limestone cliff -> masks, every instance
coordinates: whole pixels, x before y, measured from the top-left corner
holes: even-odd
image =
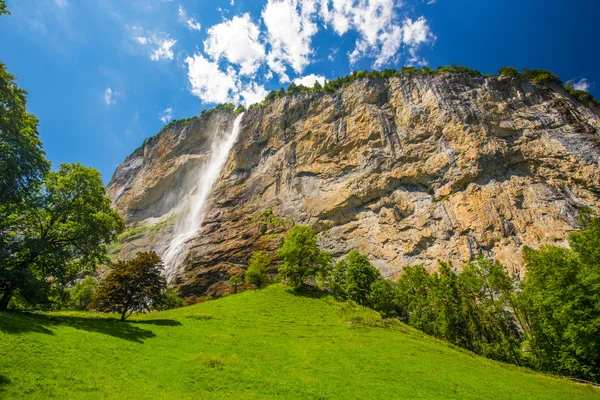
[[[241,132],[207,204],[203,229],[187,245],[189,252],[175,282],[185,296],[221,295],[226,289],[225,282],[231,274],[240,274],[253,250],[276,250],[283,231],[294,223],[309,224],[319,231],[322,246],[338,257],[353,249],[363,251],[387,278],[397,276],[404,265],[421,263],[433,268],[437,259],[451,260],[457,264],[482,253],[499,259],[511,269],[520,269],[522,246],[564,242],[565,234],[577,227],[577,211],[585,205],[600,209],[600,113],[595,107],[579,103],[558,86],[535,84],[517,77],[475,77],[460,74],[408,75],[395,78],[359,80],[334,93],[307,93],[282,97],[244,115]],[[119,166],[108,187],[108,194],[131,228],[137,227],[116,252],[122,258],[140,249],[164,250],[179,212],[182,199],[192,191],[204,161],[209,156],[211,139],[230,130],[235,114],[212,111],[188,123],[169,127],[137,150]]]

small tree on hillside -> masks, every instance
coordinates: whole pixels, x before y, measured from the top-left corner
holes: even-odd
[[[245,277],[247,282],[254,285],[258,288],[260,288],[268,283],[268,276],[265,269],[269,266],[271,261],[268,254],[263,251],[253,252],[250,259],[248,268],[246,272]]]
[[[163,265],[159,256],[154,252],[145,252],[139,254],[136,258],[126,261],[120,261],[112,265],[110,270],[100,283],[90,307],[102,312],[115,312],[120,314],[122,322],[134,312],[142,312],[149,311],[153,302],[161,300],[163,291],[166,287],[166,281],[162,274]]]
[[[229,286],[234,288],[234,294],[237,294],[237,287],[243,284],[243,278],[239,276],[235,275],[231,277],[228,282]]]
[[[98,285],[98,280],[92,276],[87,276],[86,278],[78,282],[70,291],[70,307],[76,310],[86,310],[88,306],[91,302],[93,298],[96,289]]]
[[[282,261],[281,267],[279,269],[279,276],[283,279],[290,282],[293,286],[300,286],[304,284],[306,279],[314,277],[330,264],[330,255],[326,251],[320,250],[316,242],[316,234],[310,227],[306,226],[296,225],[289,231],[281,248],[278,254]]]

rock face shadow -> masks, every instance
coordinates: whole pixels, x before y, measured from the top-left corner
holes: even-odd
[[[80,330],[108,335],[113,337],[138,343],[144,343],[145,340],[153,338],[157,335],[150,330],[144,329],[135,325],[142,324],[164,326],[177,326],[182,324],[180,322],[172,320],[155,320],[122,322],[116,319],[104,318],[90,318],[74,316],[59,316],[8,312],[6,313],[0,313],[0,331],[7,334],[38,333],[53,335],[52,327],[67,326]]]

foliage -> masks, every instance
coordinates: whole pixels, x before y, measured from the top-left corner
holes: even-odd
[[[115,316],[95,313],[0,313],[0,353],[1,399],[120,399],[267,399],[271,398],[292,399],[533,399],[578,400],[598,398],[598,389],[488,360],[429,337],[403,324],[390,324],[375,317],[372,310],[323,298],[299,296],[284,286],[273,285],[259,291],[252,291],[178,309],[130,317],[127,323],[120,323]]]
[[[534,366],[539,369],[598,382],[600,378],[600,292],[600,219],[584,214],[584,229],[569,235],[569,244],[572,250],[555,246],[543,246],[536,250],[527,247],[524,254],[528,271],[522,286],[522,291],[518,298],[526,328]]]
[[[0,16],[4,14],[10,15],[10,11],[8,10],[6,5],[5,0],[0,0]]]
[[[371,285],[368,302],[372,308],[386,318],[397,317],[401,314],[399,305],[397,284],[387,279],[378,279]]]
[[[264,251],[252,252],[252,254],[249,263],[248,268],[245,274],[245,278],[247,283],[254,285],[258,288],[265,286],[268,282],[268,276],[266,270],[270,265],[271,261],[269,255]]]
[[[360,305],[365,306],[370,305],[369,300],[372,286],[376,281],[381,280],[381,276],[378,270],[373,267],[366,256],[357,251],[351,251],[345,258],[337,262],[335,266],[326,271],[324,281],[326,286],[336,298],[345,300],[348,299],[354,301]]]
[[[549,71],[541,69],[525,69],[521,76],[526,79],[531,81],[550,82],[558,84],[562,84],[562,81],[555,75]]]
[[[185,306],[184,300],[180,297],[175,289],[171,288],[163,289],[159,297],[152,302],[152,309],[159,311],[163,311],[177,308]]]
[[[153,301],[161,302],[163,292],[166,288],[166,281],[162,274],[163,266],[160,257],[154,252],[143,252],[133,259],[126,261],[119,261],[112,264],[109,271],[101,281],[96,291],[90,308],[103,312],[115,312],[120,314],[122,322],[134,312],[142,312],[149,311]]]
[[[15,81],[15,77],[8,72],[4,64],[0,62],[0,236],[0,246],[6,239],[5,234],[11,214],[19,211],[30,195],[38,189],[50,165],[44,156],[38,130],[38,119],[26,111],[27,91],[18,87]]]
[[[516,68],[510,67],[503,67],[499,70],[498,75],[499,76],[510,76],[521,77],[522,75]]]
[[[173,128],[173,127],[186,125],[198,118],[194,116],[182,119],[175,119],[168,123],[170,124],[165,125],[163,129]]]
[[[285,218],[279,217],[274,214],[272,207],[269,207],[264,210],[258,214],[257,222],[259,225],[263,225],[268,228],[275,229],[279,228],[285,225],[289,221]]]
[[[330,264],[330,256],[327,252],[320,250],[316,242],[316,234],[309,226],[296,225],[290,229],[278,254],[282,262],[279,271],[279,276],[284,280],[289,282],[294,286],[299,286],[304,285],[307,279],[314,278]]]
[[[237,290],[238,286],[242,285],[244,281],[242,277],[237,275],[232,275],[234,276],[231,276],[228,282],[229,286],[234,288],[234,294],[237,294]]]
[[[74,287],[69,291],[70,297],[70,308],[76,310],[86,310],[91,302],[98,284],[98,280],[91,275],[75,284]]]
[[[124,227],[124,222],[118,213],[111,208],[110,201],[105,195],[103,183],[99,172],[92,168],[87,168],[79,164],[61,164],[58,170],[50,172],[46,175],[43,187],[31,196],[26,207],[21,213],[11,216],[11,235],[7,245],[3,249],[8,256],[0,265],[0,290],[4,291],[0,304],[0,309],[5,309],[16,290],[29,302],[34,303],[47,301],[49,292],[53,286],[63,286],[74,278],[77,273],[84,270],[93,270],[96,265],[107,262],[106,245],[112,242]]]

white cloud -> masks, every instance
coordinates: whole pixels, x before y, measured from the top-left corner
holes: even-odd
[[[158,44],[158,48],[152,53],[150,58],[154,61],[158,61],[162,59],[166,59],[173,60],[174,54],[172,48],[177,41],[173,39],[166,38],[162,39],[158,39],[156,43]]]
[[[230,5],[233,6],[234,6],[234,0],[230,0]]]
[[[312,36],[317,32],[317,26],[313,21],[313,16],[316,11],[316,5],[315,0],[304,0],[300,2],[296,0],[269,0],[262,12],[263,21],[267,29],[267,37],[270,48],[267,58],[267,62],[271,70],[278,74],[282,83],[288,82],[287,64],[297,73],[301,73],[308,64],[313,51],[311,45]]]
[[[434,37],[430,30],[424,17],[420,17],[414,23],[409,17],[403,21],[403,34],[402,39],[405,44],[415,47],[428,42],[434,39]]]
[[[188,78],[190,82],[192,93],[198,97],[205,103],[225,103],[235,101],[237,90],[237,75],[231,67],[225,72],[221,71],[217,63],[211,62],[198,53],[191,57],[187,57],[185,61],[188,66]]]
[[[325,24],[332,26],[334,31],[340,36],[351,30],[356,30],[358,34],[354,50],[348,53],[350,64],[354,64],[363,57],[371,57],[375,58],[373,66],[378,69],[387,63],[397,60],[403,43],[410,47],[415,47],[423,43],[428,42],[434,38],[429,29],[425,19],[421,17],[413,23],[411,19],[406,18],[402,25],[398,24],[397,9],[403,4],[393,0],[363,0],[359,1],[351,0],[320,0],[320,14]],[[331,61],[334,57],[328,57]]]
[[[173,111],[171,107],[167,107],[163,112],[159,114],[159,119],[165,124],[169,122],[173,119],[173,115],[172,114]]]
[[[58,7],[63,8],[67,7],[68,4],[66,0],[54,0],[54,2]]]
[[[293,82],[298,85],[302,85],[310,88],[314,87],[315,82],[317,81],[323,86],[325,83],[326,79],[325,77],[320,75],[311,74],[306,76],[294,79]]]
[[[113,91],[109,86],[104,92],[104,100],[106,104],[110,106],[111,105],[116,103],[116,97],[120,95],[120,93],[118,92]]]
[[[215,60],[219,60],[222,56],[232,63],[240,66],[240,75],[251,75],[256,72],[260,64],[265,58],[265,49],[263,44],[259,40],[260,31],[258,26],[251,21],[250,15],[247,13],[240,16],[235,16],[231,20],[227,20],[208,29],[208,37],[204,42],[204,48],[207,54]]]
[[[152,47],[150,54],[150,60],[157,61],[164,59],[173,60],[174,56],[173,47],[178,41],[170,38],[168,34],[145,31],[143,28],[136,26],[129,26],[127,27],[131,32],[132,36],[135,41],[141,45]]]
[[[193,17],[188,17],[187,13],[184,8],[180,5],[178,10],[179,18],[180,22],[182,22],[191,30],[195,30],[200,31],[201,29],[201,24]]]
[[[241,99],[241,103],[247,107],[253,104],[261,102],[267,95],[270,92],[261,85],[259,85],[255,82],[251,82],[251,83],[243,86],[239,93]]]
[[[586,78],[582,78],[578,81],[572,81],[573,83],[573,89],[578,90],[585,91],[589,91],[590,87],[590,85]]]

